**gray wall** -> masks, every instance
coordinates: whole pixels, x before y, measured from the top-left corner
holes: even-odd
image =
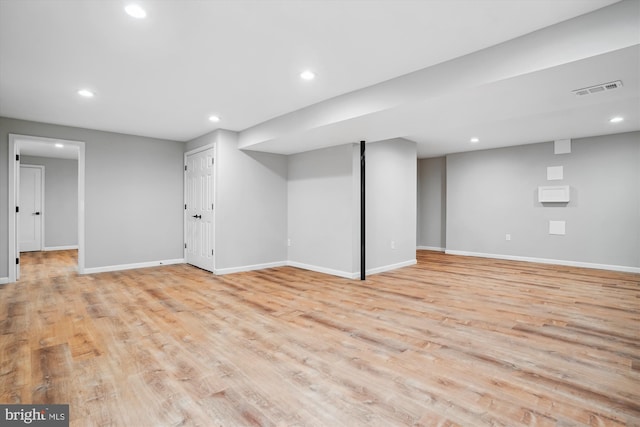
[[[367,271],[409,262],[416,259],[417,164],[416,143],[401,138],[366,145],[366,267]]]
[[[216,270],[244,266],[251,266],[268,263],[286,262],[287,186],[287,168],[286,157],[281,155],[240,151],[237,147],[237,133],[228,131],[219,131],[219,137],[216,143],[218,165],[216,169],[217,177],[216,201],[218,208],[216,212]]]
[[[446,158],[444,157],[418,159],[418,181],[417,186],[418,196],[417,243],[418,247],[426,248],[434,250],[444,250],[446,246]]]
[[[217,130],[188,142],[185,147],[185,152],[212,143],[216,143],[215,262],[216,273],[223,273],[245,268],[274,263],[285,263],[287,258],[286,247],[287,210],[287,161],[285,156],[280,155],[237,150],[237,132]]]
[[[571,154],[554,155],[553,142],[499,149],[447,155],[447,250],[529,257],[617,266],[640,267],[640,154],[640,132],[635,132],[573,140]],[[571,201],[565,205],[543,205],[537,202],[537,187],[543,185],[571,185]],[[548,220],[566,220],[566,236],[548,235]],[[564,177],[563,181],[547,181],[546,170],[547,166],[564,166]],[[511,233],[512,241],[504,240],[507,233]]]
[[[357,276],[360,270],[360,191],[359,146],[354,143],[292,155],[288,159],[288,236],[291,240],[288,260],[294,264],[348,277]],[[402,139],[366,144],[366,268],[369,273],[380,271],[402,264],[409,264],[415,262],[416,238],[416,144]]]
[[[288,261],[326,270],[332,270],[343,275],[351,275],[354,271],[354,171],[353,166],[354,146],[349,144],[340,146],[317,150],[288,156],[288,237],[291,241],[291,245],[288,249]]]
[[[5,118],[0,118],[0,206],[0,277],[8,277],[7,255],[8,251],[8,179],[7,164],[8,133],[82,141],[86,142],[85,187],[85,267],[89,268],[183,258],[183,229],[182,224],[183,206],[183,161],[184,143],[178,142]]]
[[[78,246],[78,160],[27,156],[21,156],[21,164],[41,165],[45,167],[45,184],[44,195],[45,199],[44,212],[45,227],[44,244],[45,248],[52,248],[64,246]]]

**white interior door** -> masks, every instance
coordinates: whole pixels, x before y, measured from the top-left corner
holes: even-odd
[[[19,192],[19,252],[38,251],[42,250],[43,226],[43,214],[42,210],[43,198],[43,186],[42,186],[44,170],[43,166],[20,165]]]
[[[185,245],[185,258],[187,263],[209,271],[214,271],[214,243],[213,212],[214,206],[213,202],[214,170],[214,152],[212,147],[186,156],[185,187]]]

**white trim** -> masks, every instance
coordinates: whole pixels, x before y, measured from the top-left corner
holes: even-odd
[[[259,264],[227,268],[219,269],[215,269],[214,272],[215,275],[223,275],[241,272],[245,272],[265,269],[286,266],[288,262],[282,261],[278,262],[275,262]]]
[[[287,261],[286,264],[288,266],[299,268],[326,274],[332,275],[349,279],[355,279],[360,276],[359,272],[355,273],[337,270],[332,269],[318,266],[306,264],[293,261]]]
[[[303,269],[350,279],[356,279],[360,278],[360,271],[354,272],[353,273],[312,265],[292,261],[288,261],[286,265]],[[367,275],[372,275],[400,268],[417,264],[416,258],[398,263],[369,269],[366,272]]]
[[[78,158],[78,274],[85,274],[85,162],[85,151],[86,147],[84,142],[78,142],[78,147],[79,151]]]
[[[7,277],[0,277],[0,285],[7,284],[9,283],[9,278]]]
[[[76,250],[78,249],[78,245],[69,245],[67,246],[58,246],[44,247],[43,251],[50,251],[69,250]]]
[[[19,153],[19,147],[15,140],[15,136],[9,133],[9,147],[8,168],[9,172],[8,181],[8,205],[9,210],[8,215],[8,260],[8,282],[15,282],[19,277],[19,265],[16,265],[15,259],[19,256],[19,251],[17,247],[17,230],[19,226],[18,217],[15,212],[17,203],[16,198],[16,188],[19,184],[19,163],[15,160],[15,156]],[[18,167],[15,166],[18,163]]]
[[[184,153],[184,156],[185,160],[188,155],[192,155],[196,153],[210,149],[215,147],[215,143],[211,143],[204,145],[188,151]]]
[[[74,146],[78,148],[78,271],[81,275],[85,273],[85,208],[85,142],[15,134],[9,134],[9,155],[8,162],[9,178],[8,193],[9,215],[8,234],[9,240],[8,251],[9,283],[15,282],[19,277],[19,265],[15,264],[15,259],[19,257],[18,241],[17,237],[19,224],[15,211],[19,181],[19,169],[15,166],[20,163],[15,160],[16,154],[20,154],[20,141],[25,139],[42,142],[50,144],[61,143]]]
[[[640,273],[640,267],[623,266],[574,261],[551,259],[530,257],[507,255],[472,252],[453,250],[446,250],[445,253],[455,255],[469,256],[489,258],[539,263],[588,268],[595,269],[599,269],[617,271],[635,273]]]
[[[417,246],[416,250],[424,250],[441,252],[445,252],[446,250],[446,248],[442,247],[424,246]]]
[[[409,260],[394,264],[378,267],[372,269],[368,269],[366,272],[367,275],[377,274],[397,269],[409,266],[416,265],[418,260],[414,259]],[[361,272],[357,272],[357,276],[358,278]]]
[[[105,266],[101,267],[85,268],[83,274],[92,274],[106,272],[126,270],[144,268],[161,266],[165,265],[180,264],[186,263],[184,259],[169,259],[167,260],[151,261],[147,262],[126,264]]]

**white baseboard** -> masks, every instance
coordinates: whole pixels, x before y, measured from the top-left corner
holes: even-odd
[[[393,270],[400,268],[418,264],[416,259],[412,259],[398,263],[380,267],[369,269],[366,272],[367,275],[371,275],[380,273]],[[356,277],[360,277],[360,272],[358,272]]]
[[[151,267],[155,267],[165,265],[178,264],[185,263],[185,259],[170,259],[168,260],[153,261],[147,262],[105,266],[101,267],[85,268],[83,274],[91,274],[105,272],[125,270],[143,268]]]
[[[0,285],[4,284],[8,284],[9,282],[9,278],[7,277],[0,277]]]
[[[292,261],[288,261],[286,265],[290,266],[336,276],[351,279],[358,279],[360,276],[360,271],[354,272],[353,273],[312,265]],[[411,260],[405,261],[399,263],[373,268],[366,271],[366,275],[372,275],[400,268],[417,264],[416,258]]]
[[[243,266],[227,268],[218,269],[214,269],[214,274],[219,275],[231,274],[234,273],[251,271],[284,266],[288,264],[284,260],[279,262],[275,262],[259,264]]]
[[[636,267],[603,264],[593,263],[574,261],[551,259],[530,257],[507,255],[483,253],[463,251],[453,250],[445,250],[446,255],[447,254],[469,256],[489,258],[519,261],[558,265],[577,267],[589,268],[635,273],[640,273],[640,268]]]
[[[288,266],[299,268],[326,274],[332,275],[349,279],[354,279],[359,277],[359,273],[354,273],[338,270],[323,267],[292,261],[287,261],[286,264]]]
[[[442,247],[424,246],[417,246],[417,250],[425,250],[441,252],[445,252],[446,249]]]
[[[265,269],[286,266],[290,266],[345,278],[352,279],[359,278],[361,272],[348,272],[317,266],[291,261],[281,261],[275,262],[235,267],[218,269],[214,269],[214,274],[221,275]],[[84,274],[88,274],[151,267],[165,265],[184,263],[185,259],[175,259],[173,260],[168,260],[147,262],[89,268],[85,268]],[[411,265],[415,265],[418,262],[414,259],[399,263],[375,268],[367,270],[367,274],[375,274]]]
[[[68,246],[60,246],[44,247],[43,251],[49,251],[68,250],[76,250],[78,249],[78,245],[70,245]]]

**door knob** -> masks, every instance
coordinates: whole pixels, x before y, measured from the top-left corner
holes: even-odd
[[[40,212],[36,212],[34,213],[32,214],[34,215],[40,215]]]
[[[200,219],[201,217],[201,215],[194,215],[191,217],[197,218],[195,219]]]

